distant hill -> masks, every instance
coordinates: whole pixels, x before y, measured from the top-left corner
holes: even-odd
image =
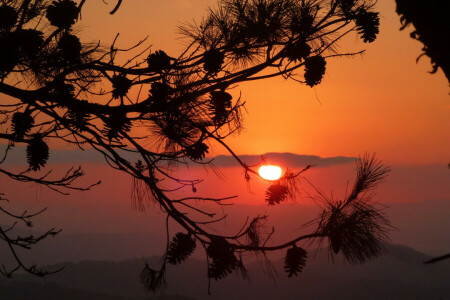
[[[60,236],[42,241],[32,251],[20,251],[25,262],[39,265],[46,264],[56,264],[64,261],[77,262],[88,260],[95,261],[102,260],[119,262],[131,258],[147,257],[153,255],[160,255],[164,250],[165,238],[162,234],[134,233],[99,233],[67,234],[63,231]],[[392,242],[396,244],[404,244],[427,254],[437,256],[450,252],[450,219],[448,215],[450,208],[450,200],[430,200],[416,203],[398,203],[388,206],[385,210],[388,218],[397,229],[390,233]],[[228,222],[222,227],[218,228],[224,232],[233,232],[239,230],[242,222],[248,216],[269,213],[268,226],[277,225],[273,241],[284,241],[291,236],[300,232],[300,226],[314,218],[319,212],[318,208],[310,206],[286,204],[281,206],[271,207],[264,205],[257,206],[243,205],[236,205],[228,208],[229,216]],[[0,264],[7,263],[13,259],[4,243],[0,243]],[[282,222],[287,219],[296,221],[297,226],[293,226],[291,222]],[[30,232],[18,231],[22,236]],[[126,220],[117,220],[117,222],[126,222]],[[308,227],[305,231],[312,230]]]
[[[77,300],[81,299],[86,300],[130,300],[134,298],[127,298],[112,296],[96,293],[92,293],[59,286],[59,285],[52,283],[44,284],[25,282],[15,282],[7,283],[4,285],[0,285],[0,299],[5,300],[28,300],[32,299],[58,300],[62,299],[67,300]]]
[[[245,263],[249,271],[250,281],[244,280],[238,275],[233,275],[221,281],[211,281],[212,296],[207,295],[207,280],[204,260],[191,259],[179,266],[169,266],[167,276],[168,287],[166,295],[184,295],[198,300],[209,299],[259,299],[263,300],[276,299],[416,299],[448,299],[450,295],[450,286],[447,281],[450,276],[450,262],[446,261],[439,264],[426,265],[422,263],[428,256],[406,246],[390,245],[385,255],[373,261],[360,265],[350,265],[342,263],[342,256],[335,257],[333,265],[325,251],[311,251],[304,272],[298,277],[288,279],[284,272],[282,259],[272,260],[274,270],[279,274],[272,278],[265,273],[264,263],[256,261]],[[65,271],[46,278],[47,286],[69,289],[87,293],[119,297],[129,297],[137,299],[151,299],[139,283],[138,275],[145,262],[157,267],[160,257],[153,257],[146,259],[136,259],[119,262],[96,261],[76,263],[66,263]],[[32,282],[43,285],[41,280],[25,275],[16,278],[13,284],[25,284],[22,282]]]

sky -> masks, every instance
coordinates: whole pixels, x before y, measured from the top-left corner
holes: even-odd
[[[401,32],[399,17],[395,12],[395,0],[380,0],[377,5],[380,15],[380,34],[373,44],[363,44],[355,34],[348,37],[340,45],[342,51],[357,51],[366,49],[365,55],[352,58],[339,58],[328,60],[326,75],[321,84],[313,88],[280,78],[264,80],[239,85],[236,91],[241,93],[248,112],[245,116],[244,129],[240,135],[231,138],[227,141],[238,154],[260,154],[268,152],[286,152],[324,156],[357,156],[367,152],[376,152],[379,157],[390,164],[427,164],[431,163],[446,164],[450,159],[450,87],[442,71],[432,75],[427,72],[431,70],[429,59],[425,56],[416,64],[416,59],[421,53],[422,44],[409,38],[411,27]],[[116,2],[88,1],[85,8],[79,28],[84,41],[99,41],[109,44],[119,32],[118,45],[125,48],[147,36],[154,52],[160,48],[173,57],[182,50],[185,42],[177,32],[180,25],[200,20],[206,13],[208,6],[215,6],[216,0],[135,0],[125,2],[113,17],[108,14]],[[210,156],[227,153],[223,148],[215,147]]]
[[[348,182],[354,179],[354,159],[367,152],[374,153],[387,164],[392,166],[392,172],[377,192],[377,199],[384,204],[430,200],[450,200],[450,173],[447,165],[450,161],[450,111],[449,84],[442,72],[430,76],[431,66],[426,56],[416,64],[416,59],[421,53],[421,44],[409,38],[410,29],[399,31],[400,23],[393,0],[378,0],[378,7],[381,14],[380,36],[373,44],[363,44],[356,35],[348,37],[341,45],[343,51],[367,50],[362,57],[340,58],[328,61],[326,75],[320,86],[312,88],[279,78],[242,84],[238,88],[247,104],[243,133],[226,140],[236,153],[250,160],[268,152],[310,155],[314,157],[280,155],[282,167],[302,168],[307,162],[319,165],[308,173],[308,179],[330,196],[333,189],[337,198],[342,197]],[[70,232],[92,231],[101,232],[132,232],[140,229],[147,222],[160,233],[162,213],[157,209],[146,215],[133,211],[130,203],[131,181],[129,177],[115,173],[102,160],[74,151],[67,154],[53,152],[49,159],[56,172],[83,161],[87,174],[84,182],[92,183],[103,179],[102,185],[87,193],[74,193],[67,198],[32,184],[20,185],[0,180],[0,191],[8,195],[17,207],[31,210],[48,206],[49,210],[45,218],[50,225],[64,228]],[[148,36],[153,51],[161,49],[174,56],[183,49],[184,42],[177,33],[177,26],[205,17],[207,6],[216,4],[216,0],[141,0],[125,1],[115,15],[108,15],[116,1],[108,0],[109,6],[102,1],[87,1],[77,30],[83,41],[110,43],[119,32],[118,45],[125,48]],[[267,184],[256,180],[249,185],[244,182],[242,169],[228,163],[229,158],[222,158],[217,165],[222,168],[224,179],[209,175],[207,182],[198,186],[198,195],[228,196],[232,193],[242,195],[232,203],[260,205],[264,211],[268,209],[263,197]],[[190,168],[184,175],[194,178],[205,178],[204,168]],[[210,156],[227,154],[224,149],[215,146]],[[315,204],[303,196],[297,203],[305,205]],[[316,156],[339,158],[321,159]],[[419,215],[415,220],[422,222]]]

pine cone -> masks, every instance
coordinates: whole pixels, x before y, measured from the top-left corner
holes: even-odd
[[[169,245],[167,252],[167,257],[166,255],[167,262],[174,265],[179,264],[187,259],[194,251],[196,247],[196,241],[192,238],[190,234],[185,234],[180,232],[175,235],[172,241]]]
[[[209,73],[214,73],[212,74],[218,73],[221,69],[224,62],[224,57],[225,59],[224,53],[223,53],[216,49],[212,49],[205,52],[203,58],[204,64],[203,66],[205,71]]]
[[[131,127],[131,121],[127,118],[126,113],[118,112],[115,113],[110,115],[104,122],[105,122],[103,132],[108,138],[109,140],[118,139],[119,139],[119,134],[130,131]]]
[[[278,183],[277,183],[270,186],[269,187],[266,191],[266,200],[270,206],[271,205],[279,204],[283,201],[285,201],[288,195],[289,191],[287,187]]]
[[[82,45],[78,37],[74,35],[66,33],[59,39],[58,44],[58,49],[61,56],[64,62],[72,63],[73,62],[78,62],[80,58],[81,55]]]
[[[114,75],[112,78],[112,83],[113,87],[112,94],[113,98],[115,99],[126,96],[128,92],[132,85],[132,81],[131,80],[127,78],[125,74],[120,74],[118,75]]]
[[[306,263],[307,253],[303,248],[297,247],[295,244],[292,248],[288,249],[286,255],[285,260],[285,264],[284,268],[287,273],[288,273],[288,277],[292,277],[293,275],[297,276],[297,273],[301,273]]]
[[[311,48],[306,42],[302,41],[297,42],[286,46],[285,50],[285,54],[289,61],[300,61],[307,58],[311,52]]]
[[[210,99],[209,110],[212,117],[213,122],[217,125],[223,124],[226,120],[230,111],[231,107],[231,103],[232,97],[229,93],[222,91],[214,91],[210,93]]]
[[[195,143],[191,146],[186,148],[185,151],[186,154],[191,160],[196,161],[202,160],[206,155],[208,152],[209,147],[204,143],[200,141]]]
[[[29,142],[26,149],[27,155],[27,161],[31,170],[35,171],[40,170],[41,167],[44,167],[49,157],[49,148],[47,144],[43,140],[41,135],[36,134]]]
[[[34,124],[34,120],[30,113],[28,112],[17,112],[13,114],[12,119],[12,124],[11,124],[13,132],[14,132],[15,136],[19,138],[23,138],[26,133],[32,128]]]
[[[326,67],[326,63],[325,59],[321,56],[315,56],[308,58],[305,62],[305,72],[304,77],[307,85],[311,87],[318,85],[321,81],[325,73]]]
[[[380,25],[378,13],[374,12],[368,12],[361,8],[356,16],[355,22],[357,27],[358,32],[365,43],[370,43],[376,40],[376,36],[379,32],[379,25]]]
[[[68,117],[70,121],[76,129],[82,132],[87,129],[88,122],[90,115],[87,113],[83,111],[77,110],[69,110],[68,113]]]
[[[77,21],[78,17],[78,13],[79,13],[77,5],[74,1],[68,0],[60,0],[58,1],[53,1],[51,5],[48,6],[46,12],[46,16],[50,23],[52,25],[61,29],[69,29]]]
[[[147,60],[149,70],[152,72],[160,73],[170,68],[171,64],[171,60],[169,56],[163,51],[159,50],[154,53],[150,54]]]
[[[222,279],[230,274],[238,268],[239,262],[235,256],[234,251],[230,246],[228,242],[223,238],[215,237],[217,238],[212,239],[210,244],[207,249],[207,254],[212,260],[209,266],[208,271],[208,277],[213,278],[216,280]]]

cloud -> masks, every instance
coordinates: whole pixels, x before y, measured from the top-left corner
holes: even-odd
[[[99,163],[106,161],[100,153],[93,149],[81,150],[82,149],[66,150],[54,149],[50,149],[49,158],[49,164],[72,164],[76,165],[84,163]],[[9,150],[5,163],[5,164],[14,165],[26,165],[27,160],[26,155],[26,146],[17,146]],[[0,145],[0,155],[2,158],[6,149],[6,145]]]
[[[240,155],[239,158],[248,165],[252,166],[261,163],[263,157],[267,163],[278,164],[288,167],[297,168],[304,167],[307,165],[313,165],[317,167],[326,167],[334,165],[345,164],[354,162],[357,158],[340,156],[334,157],[323,157],[312,155],[302,155],[290,153],[277,153],[274,152],[261,155]],[[100,153],[93,149],[82,150],[78,149],[68,150],[50,149],[49,164],[72,164],[77,165],[85,163],[104,163],[105,159]],[[26,165],[26,148],[23,146],[15,146],[8,154],[5,164]],[[238,162],[231,156],[227,155],[219,155],[212,159],[212,163],[218,167],[228,167],[239,166]],[[136,161],[139,159],[138,155],[123,151],[123,156],[130,161]],[[6,145],[0,146],[0,155],[3,156],[3,151],[6,149]],[[197,165],[194,162],[188,161],[189,166]]]
[[[276,153],[272,152],[261,155],[242,155],[238,157],[248,165],[255,165],[259,163],[264,159],[269,163],[280,164],[285,166],[298,168],[307,166],[308,165],[314,165],[318,167],[327,167],[333,165],[345,164],[354,162],[358,158],[354,157],[346,157],[342,156],[332,157],[323,157],[312,155],[302,155],[291,153]],[[213,164],[219,167],[238,166],[237,161],[232,156],[224,155],[214,157]]]

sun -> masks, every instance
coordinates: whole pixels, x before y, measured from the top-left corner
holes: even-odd
[[[281,177],[282,173],[282,171],[280,167],[279,166],[269,165],[264,165],[259,168],[259,175],[263,178],[267,180],[271,180],[272,181],[277,180]]]

